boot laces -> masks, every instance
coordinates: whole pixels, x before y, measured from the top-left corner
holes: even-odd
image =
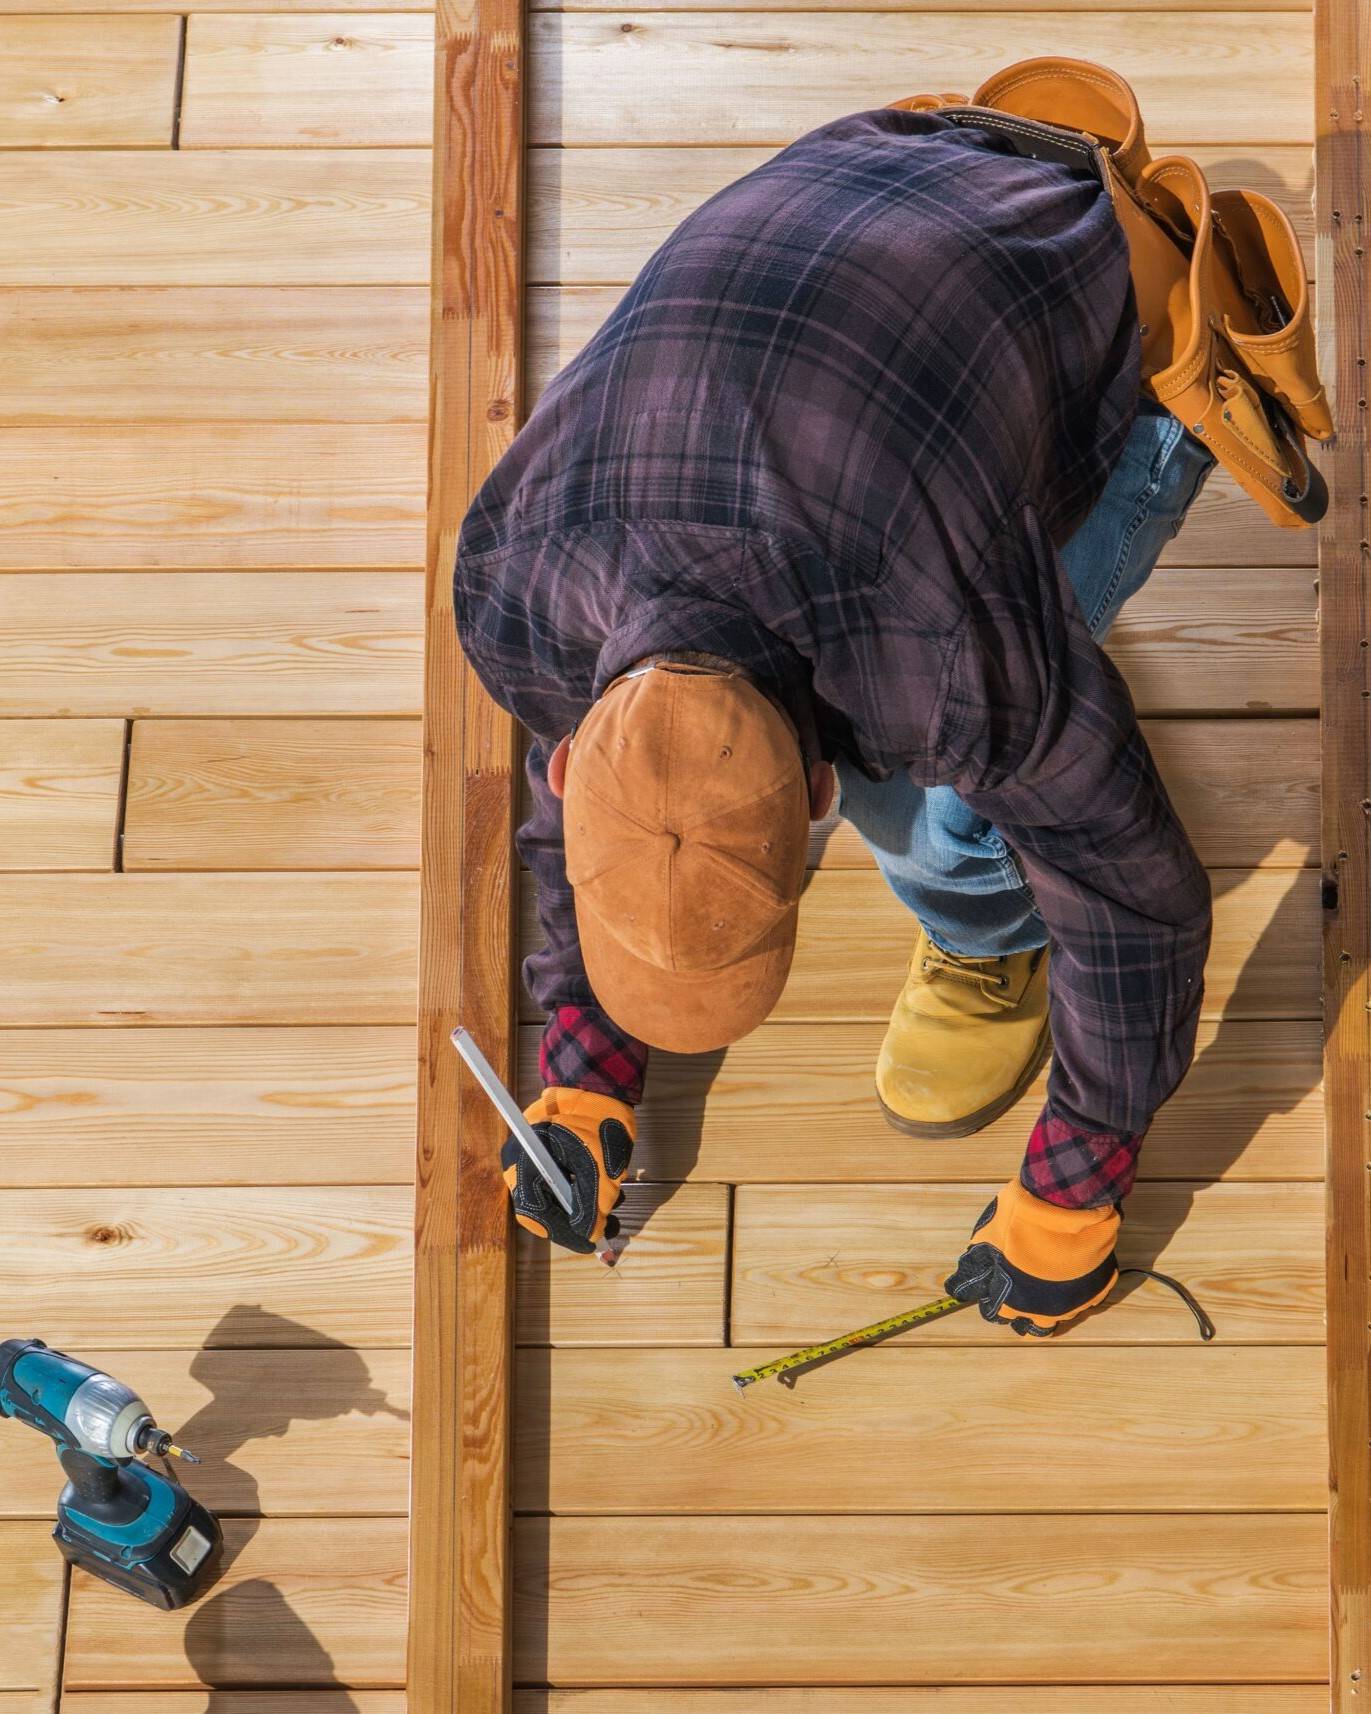
[[[1004,956],[972,957],[948,953],[929,941],[920,962],[922,973],[929,982],[945,979],[978,989],[988,999],[1008,1003],[1004,995],[1010,980],[1004,968],[1007,961]]]

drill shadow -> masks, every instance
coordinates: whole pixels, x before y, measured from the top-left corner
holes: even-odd
[[[191,1374],[213,1397],[183,1426],[183,1441],[202,1458],[196,1488],[224,1522],[225,1546],[219,1581],[191,1613],[184,1638],[188,1663],[209,1692],[204,1714],[233,1714],[246,1677],[274,1687],[308,1687],[311,1708],[319,1714],[357,1714],[358,1705],[335,1672],[332,1658],[278,1587],[264,1576],[223,1581],[243,1559],[261,1526],[261,1493],[256,1476],[234,1457],[252,1442],[286,1436],[294,1423],[381,1412],[406,1417],[373,1385],[363,1355],[308,1328],[249,1305],[237,1305],[225,1314],[191,1364]],[[273,1362],[268,1380],[242,1360],[245,1348],[265,1357],[272,1356],[324,1352],[347,1353],[330,1365],[326,1386],[313,1366]],[[270,1663],[244,1675],[244,1661]],[[236,1662],[235,1692],[226,1679]]]

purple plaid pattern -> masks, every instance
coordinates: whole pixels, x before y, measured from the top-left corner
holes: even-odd
[[[547,756],[617,673],[652,653],[700,649],[740,662],[816,729],[826,756],[844,755],[876,779],[904,767],[918,784],[951,784],[1015,849],[1053,940],[1051,1004],[1055,1057],[1044,1124],[1131,1147],[1190,1064],[1209,929],[1208,884],[1154,769],[1122,679],[1091,639],[1055,553],[1098,498],[1125,441],[1139,399],[1139,336],[1125,240],[1102,186],[1078,170],[1016,156],[999,137],[927,114],[874,110],[817,129],[697,209],[656,253],[599,332],[554,381],[477,496],[461,530],[455,577],[456,622],[465,653],[491,694],[536,734],[527,764],[535,806],[518,844],[537,881],[544,944],[524,964],[529,989],[544,1010],[589,1009],[614,1061],[628,1051],[599,1009],[583,968],[562,846],[561,806],[546,785]],[[583,1052],[575,1027],[548,1054],[560,1073]],[[584,1076],[604,1076],[597,1050],[586,1055]]]
[[[644,1044],[625,1034],[597,1007],[558,1006],[545,1026],[540,1048],[540,1074],[544,1086],[581,1088],[635,1105],[641,1100],[649,1050]]]
[[[1109,1205],[1126,1197],[1133,1185],[1142,1136],[1087,1130],[1044,1111],[1032,1132],[1020,1173],[1020,1183],[1032,1194],[1045,1201],[1063,1206],[1085,1209]]]

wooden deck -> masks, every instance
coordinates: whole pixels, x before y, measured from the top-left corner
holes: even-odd
[[[198,1488],[225,1516],[235,1558],[224,1586],[187,1617],[144,1613],[83,1577],[68,1588],[45,1532],[60,1473],[37,1437],[0,1425],[0,1714],[400,1714],[403,1708],[429,236],[431,18],[387,0],[206,0],[182,18],[154,0],[39,0],[0,23],[0,865],[0,940],[8,982],[0,1054],[0,1336],[30,1332],[109,1364],[207,1457]],[[1200,1350],[1184,1310],[1149,1284],[1045,1349],[1008,1342],[964,1316],[805,1379],[736,1397],[731,1369],[916,1301],[941,1279],[985,1193],[1018,1159],[1032,1103],[967,1144],[911,1146],[884,1129],[869,1099],[870,1066],[909,933],[847,829],[818,836],[794,977],[773,1023],[722,1058],[655,1061],[625,1257],[614,1274],[528,1248],[519,1257],[514,1419],[515,1714],[1314,1714],[1328,1705],[1315,539],[1273,530],[1219,478],[1112,642],[1215,886],[1218,918],[1198,1064],[1150,1137],[1126,1232],[1130,1256],[1178,1272],[1210,1307],[1221,1337]],[[982,10],[957,4],[537,10],[530,17],[528,371],[535,392],[593,329],[653,246],[700,200],[813,123],[922,88],[965,88],[1008,58],[1052,50],[1106,59],[1136,82],[1155,144],[1189,148],[1219,183],[1255,184],[1283,200],[1312,246],[1312,14],[1278,5]],[[538,1025],[526,1012],[517,1039],[528,1077]]]

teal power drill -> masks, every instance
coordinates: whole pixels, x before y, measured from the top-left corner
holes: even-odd
[[[27,1423],[52,1439],[67,1482],[59,1498],[54,1539],[67,1562],[164,1610],[175,1610],[195,1599],[213,1579],[222,1547],[222,1533],[215,1517],[174,1480],[141,1461],[143,1453],[200,1462],[158,1428],[143,1401],[122,1382],[33,1338],[0,1342],[0,1415]]]

